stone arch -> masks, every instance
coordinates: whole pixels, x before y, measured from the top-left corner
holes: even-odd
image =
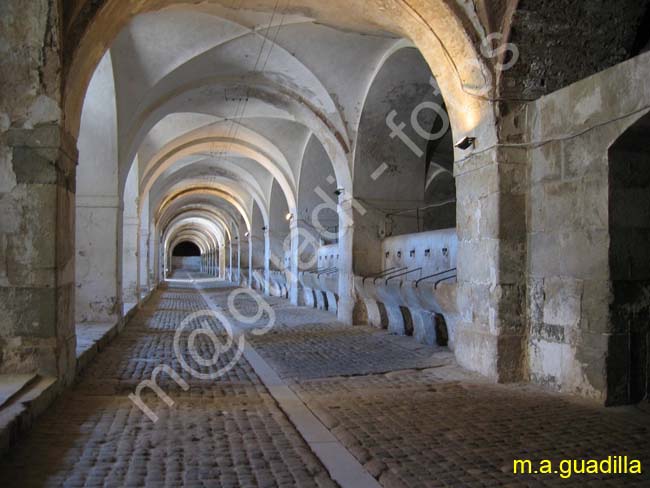
[[[484,93],[488,69],[478,53],[475,42],[476,33],[467,26],[480,24],[479,20],[444,0],[437,0],[425,5],[414,7],[397,0],[388,3],[344,5],[338,2],[321,3],[313,0],[307,0],[291,8],[298,11],[307,6],[315,19],[335,24],[346,23],[342,18],[356,19],[358,29],[367,29],[370,25],[401,35],[412,40],[424,54],[448,98],[453,98],[460,101],[451,112],[456,126],[463,133],[475,130],[477,122],[484,117],[493,121],[493,115],[483,97],[475,93]],[[78,131],[79,102],[75,94],[84,93],[91,72],[106,48],[131,18],[137,14],[161,8],[174,2],[142,2],[129,11],[119,8],[117,0],[106,0],[93,9],[75,17],[70,23],[68,42],[75,46],[74,57],[66,69],[65,102],[66,124],[70,133],[76,135]],[[273,2],[265,0],[259,8],[273,11]],[[485,140],[487,146],[496,139],[493,131]],[[342,7],[348,15],[341,16]]]
[[[120,285],[122,280],[118,272],[123,253],[120,243],[115,237],[122,225],[123,216],[121,211],[120,192],[118,180],[117,113],[111,54],[107,51],[93,74],[83,106],[78,144],[79,152],[79,163],[77,169],[75,231],[75,320],[77,324],[90,323],[113,323],[118,321],[122,314]]]
[[[355,272],[364,275],[381,272],[383,263],[380,241],[388,237],[446,228],[455,227],[456,188],[453,173],[454,153],[452,131],[445,103],[426,61],[414,47],[404,47],[396,50],[387,58],[373,80],[367,94],[360,121],[355,149],[356,159],[354,163],[354,197],[363,209],[355,230]]]
[[[650,155],[647,144],[650,133],[650,114],[646,114],[631,125],[615,142],[609,149],[609,265],[613,299],[610,307],[612,336],[610,341],[608,363],[608,402],[612,404],[637,403],[648,398],[650,391],[650,326],[648,320],[650,313],[650,257],[647,252],[650,239]]]
[[[208,153],[219,150],[232,151],[260,163],[265,169],[271,173],[281,187],[287,201],[288,206],[295,208],[296,197],[295,196],[294,185],[289,179],[286,174],[282,173],[269,157],[260,151],[240,141],[225,141],[217,139],[218,140],[199,140],[193,141],[185,146],[170,151],[162,155],[159,159],[159,163],[143,183],[141,192],[146,194],[150,190],[153,183],[158,178],[177,161],[183,157],[199,153]]]
[[[286,255],[289,250],[286,240],[290,235],[290,220],[286,217],[293,211],[287,204],[286,200],[282,194],[282,190],[278,182],[274,180],[272,186],[269,200],[270,204],[269,211],[269,228],[271,247],[271,270],[282,271],[289,268]]]

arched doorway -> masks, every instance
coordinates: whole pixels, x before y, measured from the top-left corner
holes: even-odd
[[[609,252],[610,276],[613,297],[610,306],[611,326],[612,332],[608,367],[610,404],[622,404],[637,403],[648,398],[650,386],[650,257],[648,245],[650,241],[650,153],[647,142],[650,131],[650,115],[646,115],[629,128],[614,144],[609,150],[609,212],[610,246]]]
[[[200,271],[201,267],[201,252],[199,248],[195,243],[188,241],[183,241],[175,246],[172,253],[172,273],[179,270],[192,271]]]

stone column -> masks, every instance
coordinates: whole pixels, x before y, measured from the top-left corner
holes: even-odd
[[[124,304],[133,305],[139,303],[138,282],[138,246],[137,239],[139,228],[139,220],[137,217],[129,216],[125,213],[123,225],[122,284],[122,300]]]
[[[527,161],[526,151],[513,148],[499,148],[472,155],[456,163],[458,238],[458,285],[457,296],[460,318],[456,332],[456,357],[461,365],[501,382],[520,381],[524,374],[525,314],[526,212],[525,201]]]
[[[150,285],[152,289],[157,285],[160,278],[158,272],[157,245],[157,235],[153,222],[149,228],[149,244],[148,251],[147,262],[149,281]]]
[[[270,296],[270,271],[271,255],[270,232],[269,228],[264,228],[264,243],[265,247],[264,252],[264,291],[265,295]]]
[[[299,290],[299,255],[299,241],[300,237],[299,228],[296,208],[291,210],[293,217],[290,223],[290,270],[288,282],[287,284],[289,288],[289,298],[292,305],[298,306]]]
[[[249,280],[248,287],[252,289],[253,287],[253,268],[254,270],[253,263],[253,242],[252,231],[248,239],[248,262]]]
[[[1,167],[3,173],[0,194],[0,267],[0,344],[1,350],[0,373],[36,373],[58,377],[68,384],[74,376],[76,361],[75,351],[76,345],[74,312],[75,250],[75,189],[76,167],[78,157],[75,141],[56,123],[48,123],[29,128],[11,128],[0,135]]]
[[[237,268],[236,279],[238,286],[241,282],[241,245],[240,238],[237,238]]]
[[[339,223],[339,254],[338,269],[339,273],[338,278],[339,300],[337,314],[338,320],[343,323],[349,325],[353,325],[353,313],[355,304],[354,283],[353,256],[354,219],[353,210],[353,201],[352,197],[343,192],[339,197],[338,207]]]
[[[230,241],[229,244],[229,256],[228,277],[228,281],[231,282],[233,281],[233,248],[232,241]]]
[[[119,289],[118,264],[118,225],[120,208],[118,195],[76,195],[76,286],[75,315],[77,323],[114,323],[120,318],[122,309]]]
[[[78,155],[75,141],[63,128],[61,108],[60,2],[52,0],[3,0],[1,9],[5,28],[0,29],[0,43],[2,47],[0,107],[0,373],[35,373],[58,377],[67,384],[73,379],[76,365],[75,351],[74,292],[75,268],[75,184]]]
[[[226,278],[226,248],[225,244],[221,246],[220,251],[219,259],[220,263],[219,276],[221,280],[225,280]]]
[[[139,247],[138,262],[138,285],[140,298],[147,294],[151,287],[149,282],[148,265],[149,239],[149,235],[147,231],[147,227],[143,227],[141,225],[138,238]]]

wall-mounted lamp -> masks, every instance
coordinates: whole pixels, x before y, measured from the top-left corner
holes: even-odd
[[[476,139],[477,138],[473,137],[466,136],[455,144],[455,148],[456,147],[462,150],[466,150],[470,148],[475,146]]]
[[[340,188],[339,186],[334,192],[335,195],[338,196],[339,196],[344,193],[344,188]]]
[[[247,231],[245,234],[245,238],[246,236],[248,238],[250,235],[249,231],[248,233]]]
[[[385,254],[385,258],[388,259],[390,255],[390,252],[386,252]]]
[[[263,225],[262,230],[266,232],[268,229],[268,227],[264,226]]]
[[[285,217],[285,218],[287,221],[291,221],[293,217],[293,214],[291,213],[287,213]]]
[[[415,250],[411,250],[410,253],[410,257],[413,258],[415,257],[416,253],[416,251]]]

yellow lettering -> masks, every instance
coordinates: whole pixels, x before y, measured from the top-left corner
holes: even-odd
[[[560,477],[564,479],[567,479],[571,477],[571,468],[572,468],[570,460],[562,460],[559,465],[560,469]]]
[[[600,473],[605,474],[611,474],[611,457],[608,457],[610,458],[605,459],[600,462]]]
[[[532,462],[529,460],[514,460],[513,465],[514,463],[514,474],[532,474]]]
[[[553,473],[552,466],[552,462],[549,460],[543,460],[540,462],[539,473],[542,474],[551,474]]]

